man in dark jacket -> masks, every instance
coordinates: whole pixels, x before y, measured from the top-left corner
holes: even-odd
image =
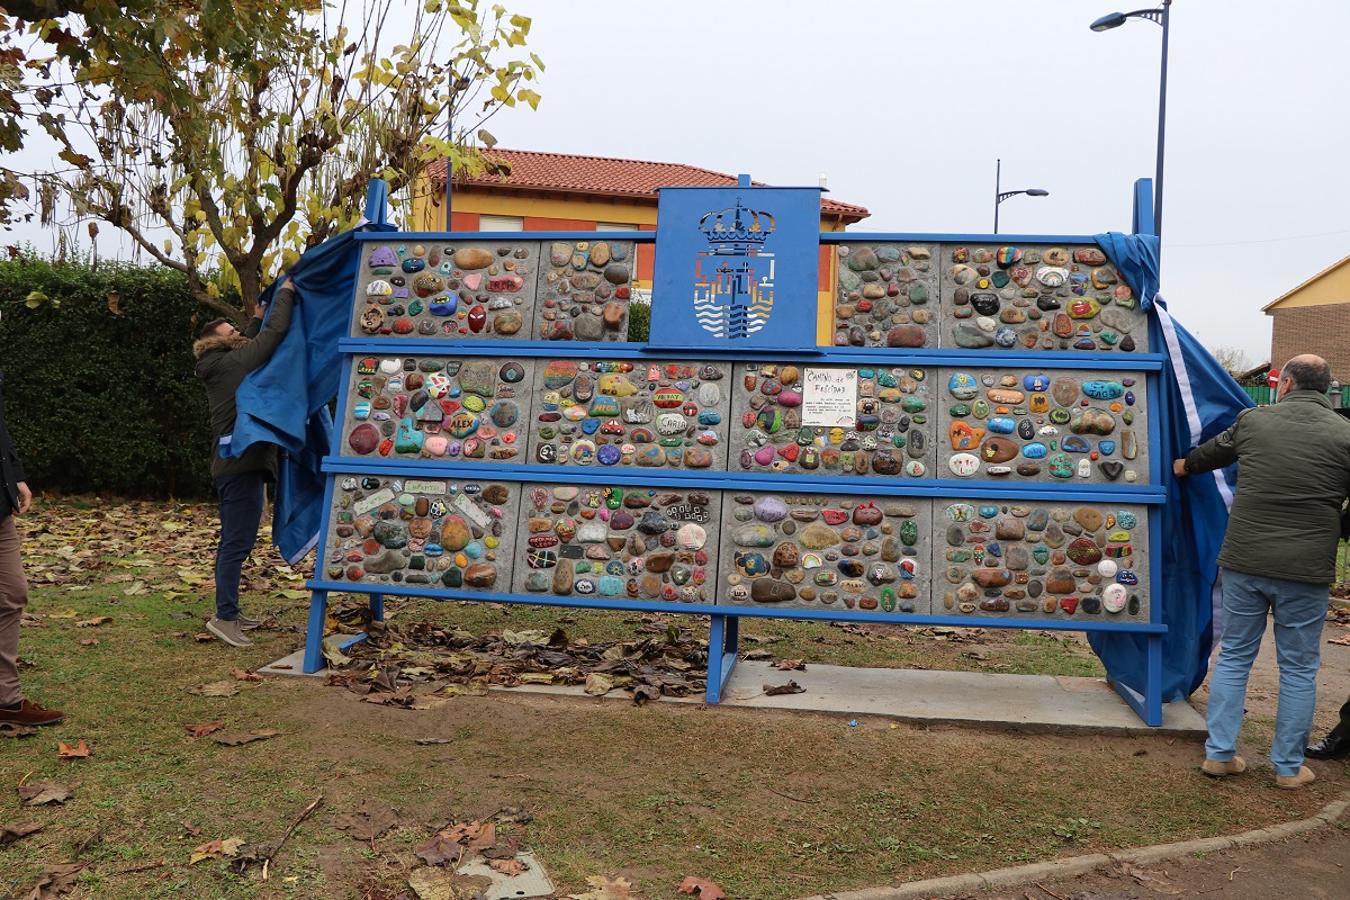
[[[3,395],[0,395],[0,722],[28,725],[50,725],[64,720],[63,712],[45,708],[23,697],[17,667],[20,624],[28,595],[28,588],[20,557],[20,541],[15,518],[28,513],[32,497],[22,465],[5,423]]]
[[[1273,613],[1280,678],[1279,700],[1271,753],[1278,788],[1295,789],[1314,780],[1314,773],[1302,763],[1312,721],[1322,631],[1335,569],[1342,505],[1350,491],[1350,424],[1334,412],[1326,396],[1332,377],[1329,365],[1318,356],[1302,355],[1290,360],[1282,370],[1276,404],[1241,412],[1233,426],[1174,462],[1174,473],[1181,478],[1238,463],[1238,486],[1219,560],[1223,597],[1221,652],[1211,677],[1206,758],[1201,769],[1210,776],[1239,775],[1247,766],[1235,750],[1243,716],[1248,677],[1266,628],[1268,613]]]
[[[221,532],[215,567],[216,615],[206,624],[209,631],[231,646],[246,647],[253,643],[242,631],[258,627],[259,622],[240,614],[239,593],[242,566],[256,543],[265,504],[265,484],[276,479],[278,462],[276,445],[256,443],[239,458],[225,457],[237,417],[235,393],[246,376],[269,360],[289,328],[295,296],[288,277],[276,294],[270,316],[263,328],[261,308],[242,334],[227,320],[219,319],[207,324],[192,348],[197,361],[195,371],[206,387],[213,441],[211,472],[220,504]]]

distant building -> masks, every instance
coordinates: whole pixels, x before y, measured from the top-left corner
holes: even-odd
[[[657,188],[664,186],[735,186],[736,176],[685,164],[493,148],[485,154],[492,161],[509,166],[509,174],[457,175],[452,191],[452,227],[453,231],[655,230],[657,217]],[[445,230],[445,163],[441,161],[429,170],[430,188],[415,191],[413,218],[416,229],[434,231]],[[840,231],[870,215],[867,208],[823,197],[821,204],[821,231]],[[651,245],[638,246],[634,287],[640,291],[650,291],[654,258]],[[834,254],[822,246],[819,290],[832,298]]]
[[[1263,307],[1263,311],[1273,318],[1271,353],[1271,366],[1280,367],[1290,358],[1301,353],[1314,353],[1328,360],[1336,380],[1344,384],[1350,383],[1350,255],[1320,272]]]

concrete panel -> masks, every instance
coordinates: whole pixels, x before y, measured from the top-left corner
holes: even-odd
[[[897,365],[855,366],[767,363],[740,363],[734,371],[729,469],[737,471],[917,478],[932,477],[936,416],[931,395],[939,390],[927,369]],[[853,425],[833,426],[802,424],[818,420],[802,402],[810,396],[806,385],[820,372],[835,373],[856,372],[856,401],[852,403]]]
[[[934,613],[1035,619],[1147,622],[1149,618],[1148,508],[1139,505],[1026,502],[991,500],[935,500],[933,512],[933,567],[942,573],[934,578]]]
[[[1018,483],[1040,482],[1070,485],[1150,483],[1146,386],[1143,373],[1025,368],[1003,369],[973,367],[935,371],[933,392],[939,444],[936,465],[938,477]]]
[[[931,611],[930,573],[931,501],[925,499],[746,492],[725,497],[719,561],[720,601],[731,605],[770,606],[776,609],[847,610],[926,613]]]
[[[694,602],[712,602],[715,592],[717,523],[720,517],[721,495],[701,489],[684,490],[652,489],[626,486],[522,485],[524,510],[518,527],[520,564],[515,571],[514,592],[566,596]]]
[[[607,341],[626,341],[634,262],[633,242],[582,241],[550,241],[542,246],[539,266],[538,291],[539,302],[532,337],[549,340]]]
[[[504,591],[511,582],[512,569],[520,547],[516,527],[521,485],[496,481],[337,474],[321,575],[332,581],[349,581],[367,587],[408,585],[418,587],[439,587],[471,592]]]
[[[1130,289],[1095,245],[1048,247],[1040,245],[1013,246],[943,244],[941,250],[941,307],[944,311],[941,340],[944,348],[978,349],[1065,350],[1143,352],[1149,350],[1146,319]]]
[[[563,360],[539,360],[530,430],[529,462],[594,467],[629,467],[725,470],[732,364],[636,360]]]
[[[389,241],[365,243],[353,311],[351,334],[358,337],[391,337],[475,339],[528,339],[535,312],[539,241],[451,241],[411,242],[392,234]]]
[[[401,356],[387,355],[355,357],[341,420],[340,452],[346,456],[408,460],[423,459],[480,462],[522,462],[526,460],[526,435],[530,418],[535,361],[485,357]]]
[[[835,289],[834,346],[915,348],[938,346],[938,325],[941,307],[938,286],[938,252],[934,245],[899,243],[848,242],[837,246],[838,272]]]

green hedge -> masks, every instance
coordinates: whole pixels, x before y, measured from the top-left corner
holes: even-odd
[[[210,315],[190,297],[183,277],[167,269],[105,262],[95,269],[81,263],[58,263],[23,256],[0,264],[0,369],[3,373],[8,427],[18,446],[32,488],[64,492],[103,492],[146,497],[209,495],[208,458],[210,439],[204,390],[193,374],[191,344],[198,323]],[[31,309],[25,301],[33,291],[50,298]],[[116,295],[117,313],[110,309],[110,295]]]

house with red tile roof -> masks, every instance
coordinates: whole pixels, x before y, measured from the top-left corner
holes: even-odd
[[[495,148],[485,153],[489,161],[488,172],[456,175],[452,183],[450,228],[454,231],[655,230],[657,217],[657,189],[664,186],[734,186],[737,176],[686,164]],[[417,191],[413,203],[414,228],[436,232],[446,228],[446,164],[442,161],[429,169],[429,185]],[[867,208],[825,197],[821,201],[821,231],[841,231],[869,216]],[[650,247],[641,247],[637,254],[636,286],[641,289],[650,287],[653,261]],[[821,291],[827,290],[833,255],[822,251]]]

